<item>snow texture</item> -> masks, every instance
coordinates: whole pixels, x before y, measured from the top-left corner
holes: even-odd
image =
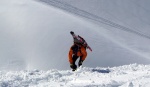
[[[141,2],[133,3],[137,1],[128,0],[124,1],[112,1],[108,2],[107,0],[103,1],[99,0],[89,0],[78,2],[78,0],[74,1],[75,0],[15,0],[11,1],[7,0],[0,0],[0,41],[1,39],[0,48],[0,69],[3,70],[41,69],[44,70],[55,69],[59,69],[64,70],[69,69],[68,54],[69,49],[73,43],[72,37],[68,32],[73,31],[78,35],[82,36],[87,41],[89,45],[93,50],[92,53],[88,51],[88,55],[84,63],[85,66],[90,67],[95,67],[99,66],[106,67],[110,66],[110,67],[123,65],[135,63],[142,64],[150,64],[150,47],[148,46],[150,42],[149,37],[149,28],[148,21],[149,17],[148,12],[145,12],[144,8],[150,2],[144,1],[140,3],[141,8],[137,7],[137,3]],[[134,21],[129,26],[128,22]],[[105,11],[110,11],[110,15]],[[138,16],[130,15],[132,14],[136,14]],[[133,6],[132,10],[129,8]],[[140,21],[140,19],[144,21]],[[134,27],[138,26],[138,28]]]
[[[144,65],[133,64],[129,65],[126,65],[117,67],[107,68],[97,67],[97,68],[79,67],[77,71],[65,70],[57,70],[55,69],[46,71],[36,70],[29,71],[25,70],[21,71],[15,71],[3,72],[5,71],[0,72],[0,86],[3,87],[149,87],[150,85],[150,65]]]
[[[150,10],[150,0],[82,0],[0,0],[0,87],[150,87],[150,45],[149,47],[150,39],[150,14],[149,16]],[[89,45],[93,50],[92,52],[87,50],[88,54],[87,59],[83,62],[83,66],[77,69],[77,71],[73,72],[70,69],[68,59],[68,52],[70,48],[73,43],[73,39],[69,33],[70,31],[74,31],[78,35],[82,36],[87,41]]]

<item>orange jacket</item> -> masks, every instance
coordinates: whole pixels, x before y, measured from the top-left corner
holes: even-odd
[[[82,60],[84,61],[87,55],[86,48],[83,46],[82,45],[79,51],[78,49],[77,56],[81,57],[79,56],[82,56]],[[73,62],[73,58],[72,60],[73,55],[73,51],[71,46],[68,57],[69,59],[69,61],[72,65]]]

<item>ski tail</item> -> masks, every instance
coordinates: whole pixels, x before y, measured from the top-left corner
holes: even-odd
[[[92,51],[91,47],[87,45],[87,47],[92,53]]]

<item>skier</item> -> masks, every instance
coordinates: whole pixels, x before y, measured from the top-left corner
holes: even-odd
[[[72,32],[70,32],[74,39],[74,43],[71,47],[69,53],[68,57],[69,55],[70,68],[71,66],[73,72],[74,71],[77,69],[77,65],[75,63],[78,58],[80,58],[78,64],[79,68],[80,67],[87,56],[86,47],[87,49],[87,44],[85,40],[80,36],[78,35],[79,36],[75,36],[74,32],[70,31]]]

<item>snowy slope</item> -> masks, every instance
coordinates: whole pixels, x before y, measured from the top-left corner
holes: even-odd
[[[134,0],[111,0],[66,0],[0,0],[0,87],[150,87],[150,65],[145,65],[150,63],[150,49],[149,45],[150,41],[149,36],[150,35],[149,28],[150,19],[149,12],[149,1],[147,0],[138,1]],[[83,63],[83,67],[79,68],[77,71],[73,72],[70,69],[68,59],[68,51],[72,43],[72,38],[69,33],[72,29],[76,34],[83,36],[88,43],[92,48],[93,52],[88,51],[88,55],[87,59]]]
[[[86,2],[84,7],[80,8],[78,3],[78,9],[74,10],[76,4],[73,5],[74,2],[68,1],[67,0],[61,4],[58,4],[57,0],[45,0],[49,2],[43,3],[44,0],[16,0],[11,1],[7,0],[0,0],[0,41],[1,39],[0,48],[0,70],[11,70],[34,69],[40,69],[44,70],[55,69],[69,69],[68,56],[68,51],[72,43],[72,37],[68,34],[72,29],[76,33],[84,37],[85,39],[92,48],[94,52],[88,52],[88,56],[83,65],[88,67],[105,66],[115,66],[134,63],[139,63],[146,64],[150,63],[149,57],[150,53],[150,47],[148,47],[150,40],[145,37],[150,37],[144,33],[149,31],[145,28],[142,29],[146,32],[139,32],[139,36],[136,32],[139,30],[134,29],[134,33],[125,31],[120,29],[114,29],[116,28],[111,26],[107,26],[99,22],[100,21],[105,22],[99,19],[102,17],[98,13],[94,13],[90,7],[91,11],[90,13],[85,6],[91,3]],[[111,19],[114,24],[119,22],[124,25],[122,26],[129,27],[125,24],[120,21]],[[108,8],[112,8],[113,3],[108,7]],[[64,7],[67,9],[57,8],[60,7]],[[97,15],[98,19],[96,19],[95,15]],[[124,3],[119,1],[118,1],[118,3]],[[122,9],[120,7],[119,13]],[[105,1],[104,4],[108,4]],[[74,14],[78,12],[80,14]],[[129,29],[133,27],[133,24]],[[129,6],[133,4],[132,2]],[[128,15],[125,11],[124,13]],[[142,24],[138,26],[143,26]]]
[[[143,65],[134,64],[130,65],[126,65],[117,67],[107,68],[98,67],[96,68],[91,68],[85,67],[81,68],[74,72],[73,72],[70,70],[65,71],[55,70],[43,71],[39,70],[25,71],[27,70],[21,71],[14,71],[4,72],[0,72],[0,86],[3,87],[149,87],[150,85],[150,65]]]

